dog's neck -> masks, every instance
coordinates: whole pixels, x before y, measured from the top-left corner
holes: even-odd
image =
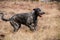
[[[38,13],[35,11],[33,12],[34,16],[38,17]]]
[[[37,20],[38,15],[37,12],[33,11],[32,14],[33,12],[33,16],[34,20]]]

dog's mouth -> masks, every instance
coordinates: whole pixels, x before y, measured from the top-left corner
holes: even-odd
[[[44,13],[45,15],[45,12],[43,12],[39,14],[39,15],[41,18]]]

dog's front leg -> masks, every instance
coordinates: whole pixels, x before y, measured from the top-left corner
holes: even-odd
[[[32,31],[34,31],[34,27],[32,25],[28,25],[29,29]]]
[[[36,30],[36,28],[37,24],[34,24],[34,30]]]
[[[37,21],[36,21],[32,24],[35,24],[33,26],[35,31],[37,26]]]

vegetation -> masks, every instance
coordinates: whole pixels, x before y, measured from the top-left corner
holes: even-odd
[[[60,4],[56,2],[50,2],[52,3],[48,2],[50,3],[36,2],[27,2],[25,1],[23,2],[21,1],[22,2],[18,1],[14,2],[16,1],[11,2],[13,1],[8,2],[10,1],[2,1],[4,2],[0,2],[0,11],[4,13],[6,18],[10,18],[11,16],[15,14],[25,12],[23,13],[33,11],[32,9],[38,7],[42,9],[40,10],[43,10],[46,14],[41,17],[38,17],[38,21],[37,30],[34,32],[32,32],[28,29],[29,28],[23,25],[22,26],[19,30],[19,31],[14,33],[13,31],[13,27],[8,23],[10,22],[5,22],[0,19],[0,35],[2,34],[6,36],[2,37],[0,36],[0,40],[60,40],[60,8],[59,10],[60,6],[59,8]],[[7,26],[7,24],[8,24],[8,25]]]

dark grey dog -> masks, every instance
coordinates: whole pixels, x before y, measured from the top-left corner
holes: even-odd
[[[32,31],[36,30],[37,22],[37,17],[40,16],[41,18],[41,15],[46,14],[40,10],[42,9],[36,8],[32,10],[34,11],[30,13],[28,13],[16,14],[10,18],[9,19],[5,19],[4,16],[4,14],[2,13],[0,13],[2,15],[1,19],[4,21],[10,21],[10,23],[13,27],[14,28],[14,32],[18,30],[21,26],[21,24],[25,25],[30,28],[31,32]]]

